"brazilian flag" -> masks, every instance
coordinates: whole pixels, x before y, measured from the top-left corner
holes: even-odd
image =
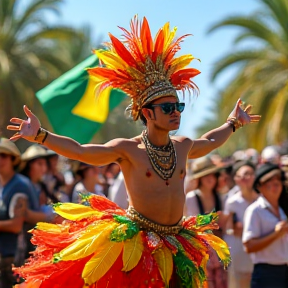
[[[106,120],[110,111],[111,111],[124,100],[126,94],[119,90],[113,89],[107,89],[105,94],[99,98],[95,97],[93,80],[89,78],[86,68],[97,66],[99,63],[96,55],[92,55],[36,93],[36,96],[39,100],[50,122],[55,133],[61,135],[70,137],[81,143],[87,143],[91,140],[93,136],[101,127]]]

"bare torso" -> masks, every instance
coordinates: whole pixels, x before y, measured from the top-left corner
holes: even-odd
[[[183,137],[171,137],[176,151],[177,157],[177,164],[173,175],[169,180],[169,185],[154,171],[148,157],[145,146],[141,140],[140,136],[129,140],[125,140],[126,159],[119,159],[118,162],[120,165],[124,175],[126,187],[129,195],[129,205],[134,207],[137,211],[147,218],[157,223],[165,225],[173,225],[179,222],[183,215],[183,209],[185,201],[184,189],[183,185],[186,168],[186,163],[187,155],[192,145],[193,141]]]

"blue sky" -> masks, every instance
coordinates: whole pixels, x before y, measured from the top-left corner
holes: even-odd
[[[216,82],[211,83],[210,79],[210,75],[213,65],[219,58],[236,49],[233,40],[237,33],[237,29],[231,27],[219,29],[215,32],[208,34],[207,31],[213,24],[229,16],[242,15],[248,15],[255,12],[261,5],[258,0],[180,0],[176,1],[168,0],[124,0],[120,1],[112,0],[107,1],[87,0],[66,0],[61,7],[61,16],[56,18],[51,18],[52,23],[54,21],[79,27],[89,24],[92,28],[92,35],[95,40],[100,39],[104,41],[108,40],[108,31],[117,37],[121,37],[121,30],[116,26],[121,26],[125,28],[129,28],[129,24],[134,15],[138,14],[139,18],[146,17],[149,21],[152,34],[155,35],[156,31],[168,21],[172,27],[177,26],[178,30],[177,35],[190,34],[194,35],[187,38],[182,45],[181,54],[193,54],[196,58],[200,58],[201,62],[194,60],[190,66],[200,70],[201,74],[194,78],[195,82],[200,89],[200,94],[196,100],[195,96],[191,101],[187,101],[189,97],[186,97],[186,108],[182,118],[182,122],[178,134],[185,135],[192,138],[196,136],[195,129],[207,116],[211,115],[208,108],[213,106],[213,100],[217,97],[219,88],[224,87],[232,72],[228,71],[219,77]],[[235,103],[231,101],[231,111]]]

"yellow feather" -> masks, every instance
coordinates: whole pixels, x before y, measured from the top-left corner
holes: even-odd
[[[230,256],[230,252],[227,243],[220,238],[212,234],[204,234],[204,233],[200,236],[206,240],[213,250],[215,250],[218,256],[224,264],[224,266],[226,266],[230,263],[231,259]]]
[[[170,23],[168,22],[166,22],[163,27],[162,30],[163,28],[164,44],[165,42],[164,46],[166,44],[170,31],[169,32],[170,27]]]
[[[115,262],[120,254],[123,248],[123,242],[109,242],[111,241],[107,242],[101,246],[101,250],[87,262],[82,273],[82,277],[84,280],[86,284],[91,285],[97,281],[106,274],[106,273],[111,267]]]
[[[171,61],[170,66],[174,68],[173,69],[175,72],[189,65],[190,63],[194,58],[192,55],[188,54],[189,55],[184,55],[176,58]],[[174,66],[177,66],[175,70]]]
[[[153,256],[156,261],[158,265],[159,270],[166,287],[169,287],[169,282],[171,278],[173,270],[173,263],[172,254],[170,250],[165,246],[160,247],[162,248],[157,249],[153,255]]]
[[[106,242],[110,242],[109,236],[110,236],[112,230],[116,228],[120,224],[113,222],[102,221],[97,226],[97,224],[93,227],[88,228],[81,237],[64,249],[57,254],[56,253],[56,258],[60,258],[61,261],[65,261],[74,260],[80,259],[90,255],[99,249],[103,249],[100,247],[106,243]]]
[[[59,225],[43,222],[38,222],[36,226],[36,228],[37,230],[46,231],[54,233],[59,233],[63,232],[63,230]]]
[[[126,70],[128,66],[122,59],[121,57],[120,57],[115,53],[108,51],[100,51],[95,50],[95,54],[97,55],[99,59],[103,61],[104,62],[107,68],[116,69],[121,69]]]
[[[81,219],[93,216],[101,217],[104,213],[95,210],[90,207],[84,205],[72,203],[62,203],[61,205],[54,207],[54,211],[58,214],[66,219],[75,221],[76,220],[81,220]]]
[[[128,272],[129,271],[133,269],[137,265],[141,258],[142,254],[144,248],[142,240],[141,232],[140,232],[131,239],[125,241],[123,252],[123,267],[122,271]]]
[[[175,35],[176,35],[177,27],[174,27],[172,31],[169,31],[166,42],[165,43],[163,51],[166,51],[174,39]],[[168,28],[169,30],[169,27]]]

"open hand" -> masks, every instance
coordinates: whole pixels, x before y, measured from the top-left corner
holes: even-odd
[[[29,141],[35,142],[35,138],[39,129],[41,125],[40,122],[36,116],[31,112],[25,104],[23,108],[23,109],[28,118],[27,120],[20,119],[18,118],[13,118],[9,121],[13,124],[17,124],[15,125],[8,125],[6,129],[11,130],[17,131],[10,139],[10,140],[15,141],[21,138],[23,138]]]
[[[252,107],[251,105],[247,105],[244,109],[243,104],[243,103],[241,99],[238,99],[238,100],[233,110],[230,114],[228,118],[235,117],[240,123],[241,121],[242,126],[251,123],[258,123],[262,116],[254,114],[250,114]]]

